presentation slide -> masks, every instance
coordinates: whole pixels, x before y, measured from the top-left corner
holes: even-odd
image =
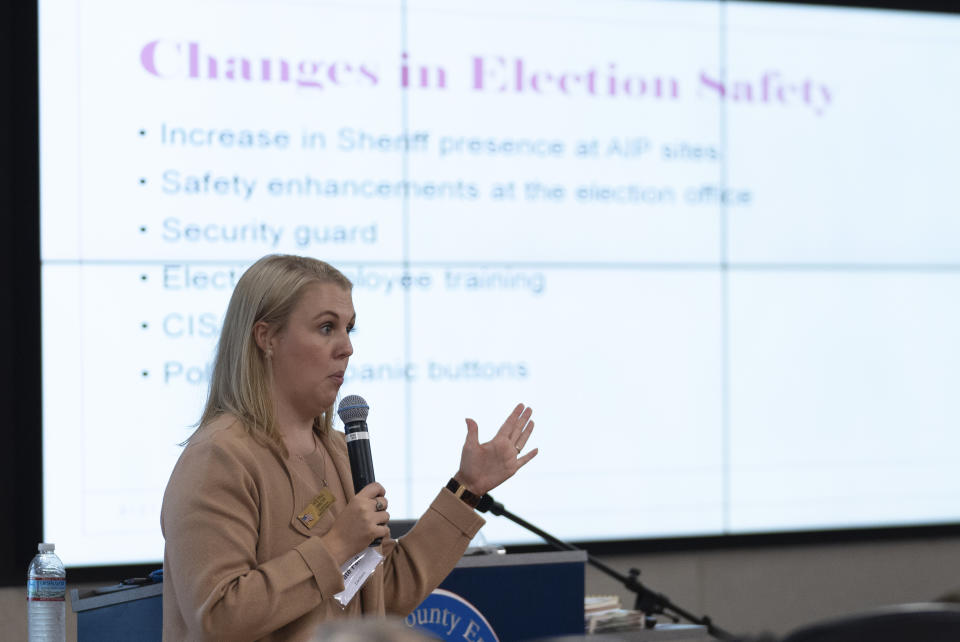
[[[246,267],[267,253],[303,254],[329,261],[350,277],[358,316],[353,355],[341,393],[366,397],[374,463],[396,518],[416,518],[456,470],[468,416],[488,439],[518,401],[533,406],[539,457],[493,494],[513,512],[565,539],[583,541],[960,522],[960,483],[954,460],[960,446],[960,214],[956,169],[960,142],[960,16],[748,2],[366,0],[362,2],[39,0],[44,532],[70,566],[153,562],[163,557],[159,515],[165,485],[205,402],[220,325],[233,288]],[[481,533],[488,543],[534,543],[532,534],[491,515]]]

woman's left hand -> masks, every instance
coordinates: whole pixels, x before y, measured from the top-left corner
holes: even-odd
[[[478,436],[478,424],[472,419],[466,419],[467,429],[467,436],[462,450],[460,468],[454,478],[473,493],[479,495],[487,493],[512,476],[539,452],[536,448],[521,456],[520,454],[530,436],[534,427],[534,422],[530,420],[532,409],[519,403],[492,439],[486,443],[480,444]]]

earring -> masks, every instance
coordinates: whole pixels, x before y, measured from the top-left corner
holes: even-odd
[[[266,357],[268,361],[273,359],[273,353],[272,349],[268,349],[266,352]]]

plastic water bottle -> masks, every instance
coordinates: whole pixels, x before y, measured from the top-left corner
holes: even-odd
[[[28,622],[28,638],[30,642],[65,642],[65,604],[66,572],[63,564],[54,551],[56,546],[51,543],[39,543],[38,552],[29,565],[27,578]]]

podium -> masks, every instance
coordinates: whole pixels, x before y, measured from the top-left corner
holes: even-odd
[[[440,587],[463,598],[474,606],[490,624],[501,641],[509,641],[577,634],[583,633],[584,571],[587,556],[583,550],[509,555],[477,555],[462,558]],[[77,614],[78,642],[107,642],[135,640],[146,642],[160,642],[162,637],[162,583],[110,591],[113,587],[80,593],[76,588],[71,591],[72,608]]]
[[[135,640],[142,642],[162,642],[162,583],[156,583],[143,586],[111,587],[80,593],[78,589],[71,589],[71,605],[77,616],[78,642],[117,642]]]
[[[586,551],[564,551],[508,555],[488,555],[464,557],[439,587],[467,599],[484,616],[501,641],[525,640],[584,633],[584,596]]]

